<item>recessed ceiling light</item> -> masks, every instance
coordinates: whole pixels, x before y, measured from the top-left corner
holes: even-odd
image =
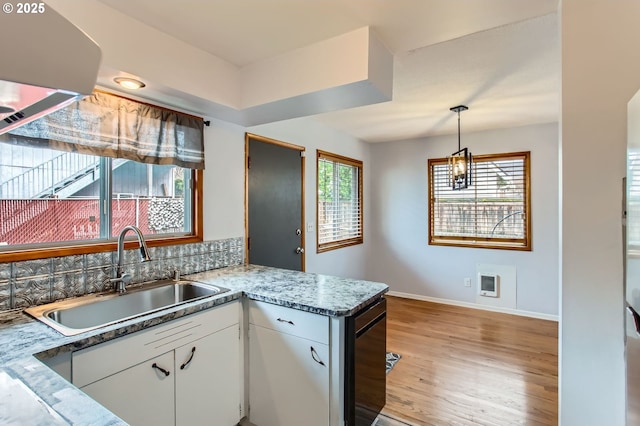
[[[114,82],[115,82],[121,86],[126,89],[132,90],[136,90],[142,88],[143,88],[147,85],[141,81],[133,78],[123,77],[118,77],[114,78]]]

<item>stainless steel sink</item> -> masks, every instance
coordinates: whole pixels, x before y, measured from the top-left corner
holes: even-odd
[[[162,280],[143,285],[139,288],[130,287],[126,293],[120,294],[112,292],[89,295],[26,309],[25,312],[67,336],[74,335],[178,305],[229,291],[229,289],[186,280]]]

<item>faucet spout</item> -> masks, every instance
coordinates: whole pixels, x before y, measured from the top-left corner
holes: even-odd
[[[128,225],[122,229],[118,237],[117,244],[117,253],[118,261],[115,274],[116,275],[111,281],[117,284],[116,290],[120,293],[126,292],[126,285],[131,281],[131,277],[129,274],[123,273],[124,255],[124,244],[125,236],[129,231],[133,231],[136,235],[138,240],[141,259],[141,262],[146,262],[151,260],[146,242],[142,233],[138,227],[132,225]]]

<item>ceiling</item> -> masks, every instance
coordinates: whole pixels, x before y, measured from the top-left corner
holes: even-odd
[[[237,66],[241,67],[366,26],[371,26],[378,37],[394,55],[393,99],[387,102],[315,115],[314,119],[368,142],[380,142],[453,133],[457,131],[456,115],[448,109],[461,103],[470,107],[461,117],[463,132],[557,121],[559,112],[560,58],[556,0],[364,0],[194,0],[179,2],[159,2],[155,0],[100,0],[105,4],[146,24]]]

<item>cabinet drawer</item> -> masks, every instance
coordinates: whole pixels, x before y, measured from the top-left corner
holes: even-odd
[[[152,358],[239,322],[240,315],[239,308],[239,302],[235,301],[215,308],[167,322],[117,339],[72,353],[72,384],[81,387],[123,370],[131,366]]]
[[[268,303],[249,300],[249,323],[281,332],[301,337],[325,344],[329,343],[329,317],[311,313]]]

